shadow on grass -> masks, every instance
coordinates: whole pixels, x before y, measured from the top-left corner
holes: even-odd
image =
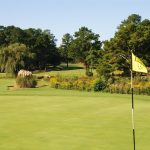
[[[37,73],[43,72],[56,71],[60,71],[69,70],[67,71],[71,70],[69,71],[74,70],[84,69],[84,67],[75,65],[71,65],[67,67],[68,66],[62,65],[59,66],[55,67],[50,66],[46,68],[48,69],[44,70],[36,70],[32,72]]]
[[[62,67],[63,69],[61,70],[73,70],[84,69],[84,67],[76,66],[69,66],[68,68],[64,66]]]
[[[50,67],[46,70],[49,71],[60,71],[69,70],[73,70],[84,69],[84,67],[78,66],[68,66],[68,67],[63,65],[61,66],[54,67]]]

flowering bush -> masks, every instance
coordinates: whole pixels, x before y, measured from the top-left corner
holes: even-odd
[[[65,78],[59,76],[55,76],[55,77],[50,78],[50,86],[54,88],[67,89],[71,90],[73,89],[85,91],[89,91],[93,90],[94,85],[95,81],[95,79],[94,78],[84,77],[71,77],[67,78],[63,77]]]
[[[132,93],[131,92],[130,78],[120,78],[114,79],[111,81],[103,81],[102,79],[98,79],[95,77],[66,77],[58,76],[54,76],[50,78],[50,86],[54,88],[65,89],[71,90],[90,91],[101,91],[113,93],[128,94]],[[134,93],[137,94],[141,94],[150,95],[150,79],[146,78],[147,79],[141,79],[135,78],[133,81],[134,89]]]
[[[106,92],[115,93],[127,94],[131,93],[131,87],[130,78],[123,78],[123,80],[121,79],[118,80],[108,86],[105,90]],[[150,95],[150,80],[148,78],[144,79],[135,78],[133,81],[134,92],[135,94],[139,94]]]
[[[56,77],[52,77],[51,79],[50,77],[50,83],[51,87],[56,88],[58,88],[59,82],[57,78]]]

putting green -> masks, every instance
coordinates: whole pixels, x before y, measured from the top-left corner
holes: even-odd
[[[123,95],[100,93],[59,90],[52,89],[48,87],[34,89],[14,90],[8,90],[2,86],[0,93],[0,149],[3,150],[127,150],[132,149],[131,108],[131,101],[129,95]],[[137,149],[149,150],[150,124],[150,97],[146,96],[135,96],[136,135]]]

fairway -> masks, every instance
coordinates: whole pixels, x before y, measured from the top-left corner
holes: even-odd
[[[130,95],[123,95],[100,93],[60,90],[52,89],[48,87],[33,89],[29,89],[12,91],[8,91],[6,85],[1,87],[0,98],[0,149],[3,150],[127,150],[132,149],[131,108]],[[136,131],[137,139],[137,149],[149,150],[150,122],[150,98],[147,96],[136,96],[135,99]],[[0,83],[4,82],[1,79]],[[9,80],[9,83],[14,81]]]

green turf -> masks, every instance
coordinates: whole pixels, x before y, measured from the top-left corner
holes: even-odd
[[[84,68],[83,64],[69,64],[69,66],[67,69],[66,64],[61,64],[59,67],[54,69],[55,70],[45,72],[41,71],[43,72],[34,73],[34,75],[39,76],[54,76],[58,75],[68,77],[76,76],[80,77],[81,76],[85,76],[85,66]],[[96,71],[94,69],[93,71],[94,75],[96,75]]]
[[[59,71],[61,70],[55,71],[51,71],[45,72],[37,73],[34,75],[41,76],[46,76],[44,75],[50,76],[54,76],[58,75],[65,76],[85,76],[85,70],[83,69],[79,69],[77,70],[67,70]]]
[[[127,150],[132,149],[131,111],[131,103],[129,95],[123,95],[100,93],[61,90],[57,90],[46,87],[34,89],[14,90],[8,90],[6,86],[12,85],[14,81],[9,79],[5,80],[0,79],[0,150]],[[146,96],[135,96],[136,130],[137,150],[149,150],[150,125],[150,97]]]
[[[43,71],[45,70],[39,71],[34,71],[33,74],[37,76],[58,76],[56,75],[66,77],[79,76],[77,77],[85,76],[86,71],[85,70],[85,66],[84,68],[83,64],[69,64],[69,66],[67,69],[66,64],[62,64],[56,68],[51,68],[51,71]],[[6,74],[4,73],[0,73],[0,79],[5,78],[6,78]],[[93,70],[94,75],[97,75],[96,70]]]
[[[54,69],[54,70],[46,72],[41,72],[35,73],[35,75],[40,76],[47,75],[54,76],[58,75],[65,76],[84,76],[85,74],[85,70],[83,65],[81,64],[69,64],[69,66],[70,67],[66,68],[66,64],[61,64],[59,67]]]

